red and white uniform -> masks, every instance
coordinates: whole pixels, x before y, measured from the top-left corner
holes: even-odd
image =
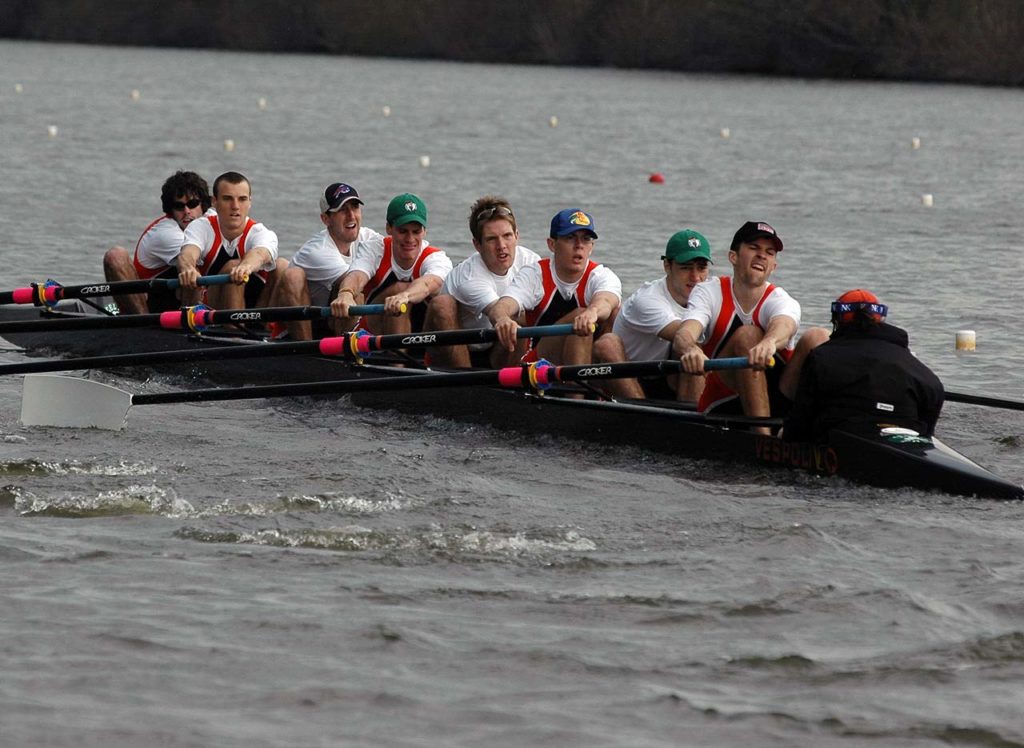
[[[407,269],[398,266],[392,252],[392,238],[378,236],[366,241],[359,241],[355,248],[349,271],[360,271],[371,277],[363,290],[365,303],[371,303],[377,293],[396,282],[409,282],[426,275],[435,275],[443,281],[452,270],[452,263],[443,250],[429,245],[427,241],[423,240],[419,254],[411,267]]]
[[[136,245],[133,257],[133,264],[140,279],[151,279],[172,267],[175,263],[183,243],[184,233],[175,220],[169,216],[164,215],[149,224],[141,235]]]
[[[331,289],[334,283],[349,269],[352,258],[342,254],[328,230],[324,228],[305,243],[295,254],[288,265],[304,269],[312,305],[325,306],[329,303]],[[357,243],[383,238],[379,233],[367,227],[361,227]]]
[[[663,277],[644,284],[624,301],[613,326],[613,332],[619,336],[623,343],[627,357],[630,361],[661,360],[671,357],[671,341],[659,337],[659,332],[667,326],[682,320],[687,308],[674,299],[668,289],[667,278]]]
[[[768,285],[754,308],[748,311],[741,308],[733,291],[731,277],[725,276],[704,281],[693,288],[683,320],[698,320],[703,326],[704,332],[702,349],[709,358],[715,358],[736,329],[745,324],[752,324],[764,332],[776,316],[789,316],[799,325],[801,314],[800,304],[783,289],[772,284]],[[724,385],[716,372],[712,372],[707,378],[704,392],[697,408],[703,411],[728,399],[735,397],[735,393]],[[795,343],[795,334],[776,355],[785,363],[792,355]]]
[[[496,275],[488,269],[480,254],[475,252],[468,258],[457,265],[447,277],[441,293],[453,296],[459,304],[460,324],[463,329],[491,328],[491,323],[483,311],[504,295],[518,273],[525,267],[535,265],[540,261],[539,254],[523,246],[516,246],[514,262],[505,275]]]
[[[218,216],[214,214],[204,216],[191,222],[185,229],[183,245],[194,245],[200,247],[199,272],[203,275],[216,273],[225,262],[232,259],[242,259],[246,253],[257,247],[262,247],[268,250],[271,258],[259,269],[262,275],[275,269],[278,255],[278,239],[275,233],[264,225],[249,218],[241,234],[232,240],[226,240],[221,233]]]
[[[524,267],[515,277],[504,295],[514,299],[519,307],[517,312],[525,310],[527,326],[552,324],[574,309],[588,307],[598,292],[606,291],[621,299],[621,281],[608,267],[590,261],[580,280],[566,283],[555,274],[551,257],[540,260],[536,265]]]

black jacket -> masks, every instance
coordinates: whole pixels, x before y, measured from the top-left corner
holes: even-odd
[[[830,428],[839,426],[854,431],[873,430],[877,424],[889,424],[911,428],[926,436],[932,436],[944,399],[944,389],[936,375],[909,351],[907,333],[899,328],[883,323],[875,325],[841,328],[825,343],[811,351],[802,368],[795,402],[785,420],[783,436],[788,441],[825,441]]]

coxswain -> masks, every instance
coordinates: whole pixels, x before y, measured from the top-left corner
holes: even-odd
[[[829,340],[809,353],[801,371],[793,406],[784,421],[783,438],[790,441],[827,442],[830,429],[839,427],[846,431],[873,433],[884,427],[903,427],[924,436],[932,436],[944,401],[944,389],[938,377],[909,351],[907,332],[885,322],[888,310],[871,291],[856,288],[841,295],[831,306],[832,334]]]

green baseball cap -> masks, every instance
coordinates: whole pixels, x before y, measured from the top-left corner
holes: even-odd
[[[698,259],[703,259],[713,264],[711,257],[711,249],[708,240],[700,233],[686,228],[674,234],[667,242],[665,253],[662,257],[663,260],[671,260],[681,264]]]
[[[409,193],[403,193],[394,197],[390,202],[387,209],[386,220],[387,224],[396,227],[412,222],[417,222],[426,227],[427,223],[427,209],[423,201],[416,195]]]

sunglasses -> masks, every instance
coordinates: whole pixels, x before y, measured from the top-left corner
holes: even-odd
[[[201,204],[201,200],[198,198],[193,198],[186,201],[175,201],[171,203],[172,209],[176,211],[182,211],[186,209],[194,209]]]
[[[512,217],[513,215],[512,211],[508,208],[503,206],[494,206],[480,211],[476,216],[476,222],[486,221],[494,216],[507,216]]]

